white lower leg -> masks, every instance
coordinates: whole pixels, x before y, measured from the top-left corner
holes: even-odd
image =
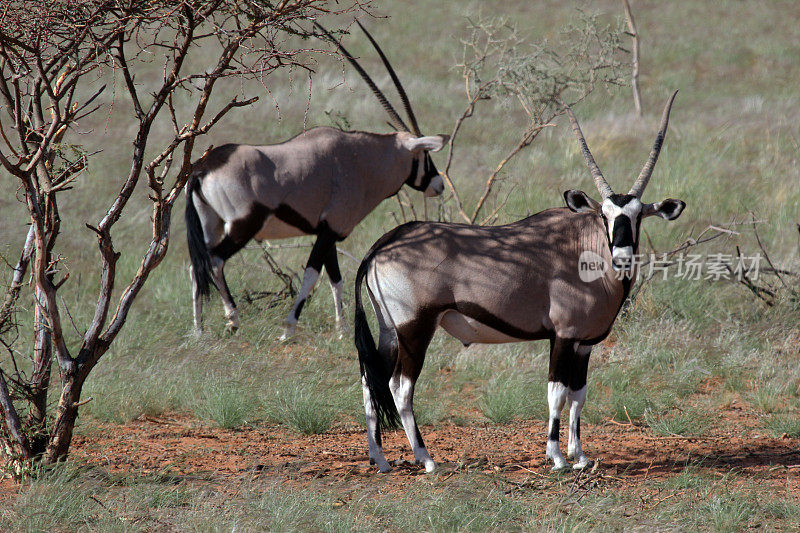
[[[370,461],[378,466],[380,472],[388,472],[392,470],[383,453],[382,448],[378,441],[379,437],[378,430],[378,422],[377,415],[373,407],[369,390],[366,384],[365,378],[362,377],[362,387],[365,410],[367,431],[369,454]]]
[[[330,284],[333,296],[335,308],[335,319],[337,328],[341,330],[346,328],[346,324],[343,313],[342,293],[343,285],[343,280],[339,280],[338,282]]]
[[[195,275],[193,267],[189,266],[189,273],[192,287],[194,330],[195,334],[200,335],[202,332],[202,305],[203,307],[202,297],[197,286]]]
[[[319,276],[319,271],[311,267],[307,267],[305,271],[299,292],[291,311],[284,322],[285,330],[281,338],[283,341],[294,334],[300,311],[305,303]]]
[[[419,463],[424,465],[427,472],[432,472],[436,469],[436,465],[425,447],[418,429],[413,412],[413,401],[414,383],[407,377],[401,375],[398,379],[394,376],[390,381],[390,386],[400,418],[409,441],[412,447],[415,459]]]
[[[572,467],[578,469],[584,468],[590,464],[590,461],[583,452],[580,439],[580,416],[586,397],[586,386],[577,391],[569,391],[568,396],[570,403],[569,435],[567,457],[575,460],[577,462]]]
[[[226,322],[226,327],[229,329],[234,330],[238,329],[240,324],[238,314],[237,308],[224,302]]]
[[[566,386],[559,382],[550,381],[548,384],[548,396],[549,414],[548,437],[546,448],[546,457],[552,460],[554,464],[553,469],[555,470],[565,468],[568,464],[561,453],[559,445],[560,415],[567,397],[567,390]]]

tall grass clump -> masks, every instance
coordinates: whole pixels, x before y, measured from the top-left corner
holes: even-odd
[[[97,480],[85,475],[85,468],[71,462],[57,465],[46,470],[41,468],[35,470],[30,485],[16,498],[12,509],[0,510],[0,531],[63,531],[76,530],[90,526],[97,506],[90,499],[101,491],[101,487]]]
[[[325,399],[330,399],[330,394],[322,390],[319,384],[312,384],[292,382],[284,382],[275,387],[270,395],[263,399],[264,410],[268,419],[276,423],[282,424],[306,435],[325,433],[330,429],[337,415],[337,410],[331,401]]]
[[[208,385],[204,387],[198,395],[199,402],[194,409],[196,415],[201,419],[214,421],[220,428],[231,429],[244,425],[249,417],[251,421],[255,418],[254,410],[255,406],[252,401],[252,394],[242,386],[234,382],[227,382],[221,378],[210,379]]]
[[[796,414],[788,414],[782,415],[774,414],[764,420],[764,426],[771,431],[774,437],[779,438],[785,435],[791,438],[796,438],[800,437],[800,415]]]
[[[645,422],[654,433],[664,436],[696,436],[701,435],[706,432],[710,425],[710,419],[707,413],[694,410],[678,412],[671,412],[659,415],[654,413],[652,409],[649,408],[644,411],[643,416]]]

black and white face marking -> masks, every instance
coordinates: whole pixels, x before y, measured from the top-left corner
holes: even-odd
[[[431,197],[440,195],[445,187],[442,179],[428,151],[422,151],[413,159],[411,172],[406,183],[414,189],[419,191],[424,192],[425,196]]]
[[[616,271],[625,271],[633,267],[634,255],[638,248],[639,231],[643,206],[642,202],[637,197],[630,195],[613,194],[604,200],[601,206],[601,215],[605,223],[612,255],[612,268]]]
[[[643,217],[658,216],[666,220],[673,220],[679,217],[686,205],[683,201],[674,199],[667,199],[660,202],[644,204],[635,195],[627,194],[612,194],[600,204],[580,190],[569,190],[564,192],[564,198],[568,208],[574,212],[581,213],[594,213],[602,217],[606,229],[609,246],[612,253],[612,268],[616,271],[629,271],[633,266],[633,260],[638,248],[640,224]]]

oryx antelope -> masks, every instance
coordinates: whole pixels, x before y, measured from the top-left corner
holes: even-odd
[[[335,243],[346,238],[357,224],[383,200],[394,195],[405,184],[430,196],[440,195],[444,184],[428,152],[442,149],[447,140],[445,135],[423,136],[402,86],[387,59],[373,38],[359,23],[376,49],[393,80],[411,124],[409,128],[356,60],[337,42],[338,47],[367,83],[388,113],[395,133],[348,132],[328,127],[313,128],[281,144],[261,146],[229,144],[215,148],[195,163],[187,187],[186,219],[188,244],[191,262],[190,272],[193,288],[194,322],[196,331],[202,331],[202,304],[211,284],[217,287],[223,301],[228,328],[235,329],[239,326],[236,305],[227,286],[223,270],[226,261],[252,239],[260,241],[313,234],[317,236],[309,257],[298,296],[285,322],[284,338],[293,334],[302,308],[324,265],[333,291],[337,326],[343,326],[341,292],[342,284]],[[336,40],[320,27],[332,41]]]
[[[413,393],[431,339],[438,325],[463,343],[501,343],[542,339],[550,339],[550,358],[548,382],[549,426],[546,454],[557,470],[569,466],[559,448],[560,413],[567,401],[570,409],[568,457],[575,459],[574,469],[591,464],[581,448],[579,423],[586,394],[587,366],[592,347],[607,336],[636,276],[630,263],[637,249],[642,218],[657,215],[669,221],[679,217],[686,203],[671,198],[654,204],[642,204],[641,197],[654,169],[667,128],[674,95],[667,102],[653,149],[637,180],[627,194],[614,194],[594,160],[572,111],[566,108],[572,127],[602,200],[600,204],[577,189],[564,192],[567,208],[552,208],[505,226],[490,227],[430,222],[414,222],[400,226],[381,237],[367,253],[356,276],[355,342],[359,353],[366,415],[370,461],[384,471],[392,469],[382,453],[380,428],[401,421],[416,458],[429,472],[436,467],[424,444],[413,414]],[[377,348],[370,332],[361,300],[361,285],[364,278],[380,330]],[[601,268],[581,274],[581,261],[601,261]]]

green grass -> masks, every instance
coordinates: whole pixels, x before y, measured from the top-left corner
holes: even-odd
[[[648,408],[643,414],[644,421],[651,430],[658,435],[665,436],[700,436],[706,433],[711,424],[710,418],[709,414],[695,409],[681,412],[675,412],[664,415],[658,415]]]
[[[336,418],[337,411],[330,401],[330,396],[324,392],[320,387],[302,383],[289,382],[276,387],[271,393],[264,397],[264,408],[268,418],[274,422],[285,425],[305,435],[324,433],[328,431]]]
[[[505,424],[517,419],[532,418],[543,418],[547,416],[546,396],[547,392],[544,378],[537,379],[533,376],[515,376],[504,374],[495,377],[489,382],[479,403],[479,407],[483,415],[494,423]]]
[[[773,413],[779,406],[786,394],[783,386],[778,385],[770,382],[763,382],[755,385],[753,390],[745,396],[752,406],[764,413]]]
[[[794,438],[800,437],[800,416],[797,412],[790,414],[773,414],[764,420],[764,426],[772,432],[773,436],[780,438],[785,435]]]
[[[212,421],[221,428],[232,429],[242,425],[247,421],[249,416],[251,421],[255,415],[255,407],[251,392],[246,390],[236,383],[231,383],[216,377],[206,378],[206,384],[197,396],[198,404],[192,410],[202,419]]]

